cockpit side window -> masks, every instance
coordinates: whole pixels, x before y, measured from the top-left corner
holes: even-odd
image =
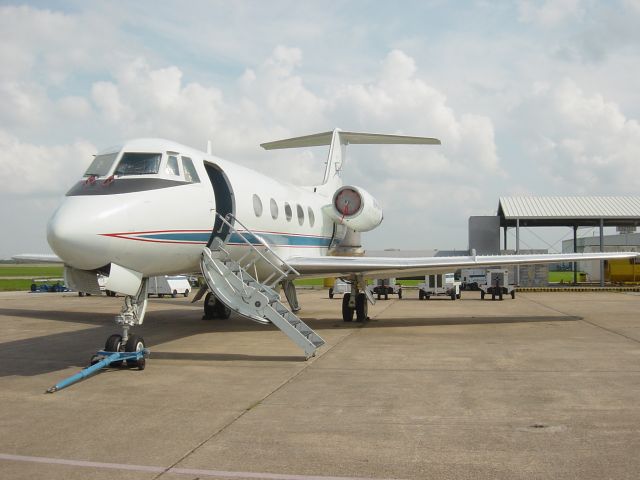
[[[156,174],[158,173],[162,156],[160,153],[139,153],[127,152],[129,153],[124,153],[114,173],[114,174],[119,176]]]
[[[187,182],[194,183],[199,183],[200,180],[194,165],[192,159],[188,157],[182,156],[183,168],[185,179]]]
[[[179,172],[178,161],[177,157],[173,155],[169,155],[168,157],[166,169],[166,174],[169,175],[179,176],[180,174]]]
[[[86,171],[84,175],[88,177],[93,176],[101,177],[107,175],[111,168],[119,152],[115,152],[113,153],[104,154],[100,155],[96,155],[94,159]]]

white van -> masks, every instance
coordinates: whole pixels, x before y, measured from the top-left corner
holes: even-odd
[[[148,296],[155,295],[161,298],[166,295],[170,295],[175,298],[179,295],[188,296],[191,288],[188,277],[183,275],[179,275],[177,276],[158,276],[149,278],[148,287]]]

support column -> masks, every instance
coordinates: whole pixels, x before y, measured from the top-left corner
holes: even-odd
[[[517,256],[518,255],[520,251],[519,235],[520,231],[520,220],[518,217],[516,220],[516,248],[515,252]],[[520,271],[519,269],[519,265],[516,265],[515,268],[515,285],[519,284],[519,276]]]
[[[573,229],[573,253],[577,253],[577,234],[578,226],[574,224]],[[577,262],[573,262],[573,281],[574,285],[577,284]]]
[[[600,252],[604,252],[604,220],[600,218],[600,226],[599,230],[600,234]],[[604,288],[604,260],[600,260],[600,286]]]
[[[508,228],[506,224],[505,225],[503,228],[504,236],[504,249],[506,252],[507,248],[507,236]]]

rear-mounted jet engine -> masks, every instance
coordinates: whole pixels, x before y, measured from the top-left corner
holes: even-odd
[[[383,221],[383,214],[382,210],[375,199],[367,192],[362,188],[354,186],[342,186],[334,193],[331,205],[327,205],[324,210],[333,220],[357,232],[364,232],[369,231],[377,227]]]

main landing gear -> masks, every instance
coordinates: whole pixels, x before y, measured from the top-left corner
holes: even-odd
[[[218,319],[228,319],[231,313],[231,309],[217,299],[213,293],[209,292],[205,295],[204,306],[204,314],[202,318],[203,320]]]
[[[366,295],[363,290],[367,287],[363,279],[359,278],[352,282],[352,293],[344,293],[342,304],[342,317],[344,322],[353,322],[354,312],[357,320],[355,321],[362,322],[369,320],[368,313],[368,300]]]

